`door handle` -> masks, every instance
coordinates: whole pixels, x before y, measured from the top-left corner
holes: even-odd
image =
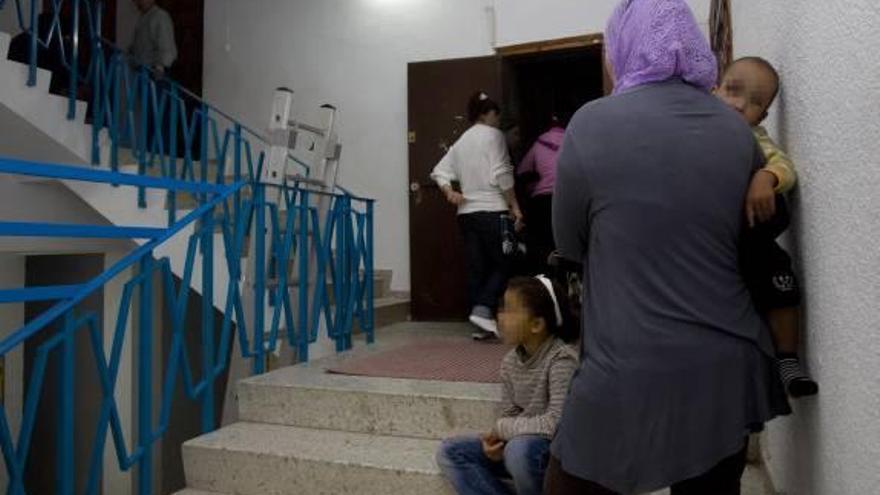
[[[421,191],[422,189],[420,182],[411,182],[410,187],[410,192],[414,197],[414,201],[416,206],[420,205],[423,199]]]

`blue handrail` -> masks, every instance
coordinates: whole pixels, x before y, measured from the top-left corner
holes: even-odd
[[[4,355],[65,312],[70,310],[89,295],[104,285],[119,273],[138,262],[142,258],[150,254],[160,245],[167,241],[190,224],[204,217],[209,217],[213,221],[213,210],[230,196],[240,190],[246,184],[241,183],[226,187],[224,191],[210,202],[189,213],[174,226],[162,230],[161,234],[154,236],[151,241],[137,248],[98,277],[87,283],[82,285],[79,293],[65,302],[60,303],[30,322],[8,337],[0,342],[0,355]],[[113,184],[122,174],[81,169],[83,174],[93,178],[97,174],[106,174],[107,178],[106,184]],[[63,224],[57,224],[53,227],[58,230],[58,236],[63,236],[70,227]],[[65,178],[76,175],[78,171],[71,166]],[[0,159],[0,170],[10,161],[5,159]],[[136,181],[138,176],[129,175],[130,181]],[[120,230],[126,227],[113,227]]]
[[[4,408],[0,413],[0,443],[10,478],[9,493],[24,493],[24,473],[46,366],[53,355],[58,354],[65,378],[59,391],[59,407],[62,414],[57,447],[60,458],[57,493],[69,493],[73,484],[72,403],[74,367],[83,365],[72,360],[75,333],[89,331],[104,396],[92,455],[87,493],[98,493],[106,434],[111,433],[120,470],[139,468],[139,493],[151,493],[151,449],[166,431],[171,420],[171,403],[178,377],[182,380],[186,396],[202,405],[202,429],[206,432],[215,428],[213,385],[226,372],[233,330],[238,337],[243,357],[252,359],[254,373],[265,372],[265,355],[278,349],[280,329],[286,328],[286,343],[296,349],[300,360],[307,360],[309,345],[317,339],[321,316],[339,351],[351,348],[353,322],[359,319],[370,343],[374,340],[372,298],[372,200],[357,201],[350,196],[321,193],[331,201],[329,213],[323,220],[311,199],[315,192],[298,187],[280,186],[283,200],[280,205],[266,201],[266,189],[277,185],[240,183],[211,188],[211,198],[133,251],[96,278],[75,286],[41,287],[0,291],[0,303],[56,299],[60,301],[0,342],[0,356],[4,356],[39,333],[52,331],[50,325],[60,321],[61,329],[39,346],[24,403],[24,419],[17,444],[13,440]],[[136,447],[127,447],[114,395],[130,309],[135,303],[140,307],[137,337],[139,426]],[[152,286],[155,273],[160,276],[166,306],[172,318],[173,343],[163,381],[158,425],[153,425],[153,395]],[[77,315],[77,306],[87,297],[133,266],[140,269],[124,286],[115,327],[113,347],[108,361],[96,314]],[[202,344],[201,381],[195,382],[183,336],[187,332],[184,324],[196,258],[202,258]],[[246,320],[242,306],[243,289],[240,260],[245,235],[254,221],[255,231],[268,233],[255,238],[258,271],[253,293],[261,308],[268,294],[274,308],[268,326],[262,311],[255,311],[253,323]],[[140,186],[143,178],[135,175],[71,167],[31,164],[40,176],[76,180]],[[219,227],[230,279],[219,337],[214,334],[213,262],[215,222]],[[153,259],[157,248],[192,227],[179,291],[175,289],[170,258]],[[69,235],[83,226],[18,223],[20,231],[30,235],[39,229],[46,235]],[[253,188],[253,198],[244,201],[239,218],[233,219],[229,201],[244,188]],[[287,265],[297,260],[297,307],[287,283]],[[0,159],[0,170],[21,173],[22,161]],[[188,188],[178,181],[164,179],[150,184],[160,188]],[[264,275],[273,265],[280,279],[272,289]],[[316,257],[314,284],[309,282],[311,251]],[[334,305],[330,304],[328,285],[334,288]],[[128,232],[127,227],[105,227]],[[289,212],[282,223],[281,212]]]
[[[62,286],[36,287],[30,287],[22,289],[8,290],[0,290],[0,304],[7,303],[14,303],[66,299],[74,296],[83,289],[81,285],[64,285]]]
[[[73,363],[75,333],[88,332],[103,395],[96,436],[93,444],[86,493],[99,493],[105,439],[111,434],[119,470],[138,469],[138,493],[152,493],[152,449],[169,427],[173,394],[179,379],[188,398],[200,404],[203,432],[216,428],[214,384],[224,376],[234,339],[238,339],[242,357],[250,360],[254,374],[266,371],[266,357],[281,345],[291,345],[300,361],[306,360],[323,324],[339,351],[351,348],[353,327],[357,321],[371,343],[374,339],[373,279],[374,201],[339,187],[334,191],[311,190],[306,183],[261,184],[266,159],[266,139],[175,82],[134,64],[124,51],[101,37],[102,0],[52,0],[47,37],[40,38],[37,28],[37,0],[15,0],[20,24],[29,35],[29,84],[36,84],[38,47],[57,47],[70,78],[67,119],[76,118],[78,89],[89,89],[92,119],[91,160],[94,165],[109,165],[110,170],[36,163],[0,157],[0,173],[136,188],[139,207],[148,207],[146,189],[163,189],[168,210],[166,227],[70,225],[0,221],[0,235],[141,238],[143,243],[96,278],[77,285],[0,290],[0,305],[34,301],[57,301],[52,307],[0,341],[0,357],[20,347],[42,332],[48,336],[37,348],[27,388],[20,432],[15,443],[7,419],[7,404],[0,412],[0,444],[9,477],[8,493],[25,494],[24,472],[47,364],[56,359],[65,375],[59,390],[57,493],[72,493],[74,484],[72,418],[74,369],[89,363]],[[127,323],[133,307],[138,307],[137,335],[132,342],[138,362],[138,424],[133,446],[127,443],[114,397],[124,341],[132,338]],[[124,283],[114,325],[112,349],[105,353],[98,314],[79,314],[77,307],[86,297],[135,268],[137,272]],[[153,285],[157,283],[172,324],[172,340],[159,396],[153,397],[154,350],[152,336]],[[192,367],[185,341],[188,300],[192,292],[202,295],[200,361]],[[177,260],[156,257],[157,249],[176,240],[187,242],[185,258]],[[137,174],[119,173],[123,149],[129,146],[137,164]],[[245,283],[241,263],[249,244],[256,278]],[[224,273],[216,273],[213,260],[218,247],[225,262]],[[81,66],[81,43],[88,43],[92,53],[87,66]],[[215,301],[222,310],[219,334],[214,334]],[[258,309],[246,316],[243,298],[250,297]],[[79,39],[80,16],[86,20],[86,39]],[[215,294],[214,281],[221,277],[230,281]],[[72,36],[69,44],[62,37],[68,19]],[[202,283],[193,287],[198,260]],[[62,17],[63,7],[70,7],[71,18]],[[155,398],[159,412],[156,418],[152,405]]]
[[[225,190],[224,186],[205,183],[198,183],[122,173],[86,169],[81,167],[47,164],[17,159],[5,158],[0,164],[0,173],[23,175],[31,177],[49,178],[62,180],[66,179],[84,182],[105,183],[152,188],[157,188],[198,193],[219,193]]]
[[[25,401],[23,425],[17,445],[13,442],[4,407],[0,416],[0,440],[9,476],[8,493],[24,493],[24,468],[27,461],[33,424],[40,396],[45,368],[52,352],[60,352],[64,379],[60,388],[59,407],[61,411],[58,440],[59,466],[57,493],[71,493],[73,485],[73,378],[77,364],[73,362],[74,334],[81,328],[87,327],[92,334],[93,350],[105,390],[105,411],[98,429],[106,434],[106,426],[112,424],[121,469],[127,469],[138,463],[142,477],[146,476],[140,487],[143,494],[150,489],[150,449],[168,426],[153,430],[150,402],[153,391],[151,382],[152,340],[143,340],[152,327],[149,317],[152,305],[150,286],[154,266],[165,267],[167,297],[171,300],[170,279],[170,265],[167,261],[153,262],[153,254],[158,247],[197,221],[203,225],[192,234],[191,245],[201,244],[203,263],[212,263],[215,210],[244,187],[245,182],[223,187],[211,199],[168,228],[151,230],[151,240],[136,249],[99,276],[78,286],[0,291],[0,302],[10,303],[31,300],[60,299],[60,301],[0,342],[0,355],[5,355],[38,333],[49,330],[49,325],[56,321],[63,321],[63,330],[40,345]],[[114,350],[120,347],[126,328],[125,324],[134,286],[140,286],[141,325],[138,351],[141,377],[139,400],[143,401],[139,414],[143,415],[137,449],[128,455],[118,421],[112,390],[118,365],[118,353],[114,353],[115,366],[108,368],[95,314],[79,318],[75,315],[77,305],[126,269],[140,265],[141,271],[126,286],[117,327]],[[99,182],[102,175],[106,184],[140,182],[141,178],[108,172],[70,168],[57,175],[70,179],[81,176],[92,182]],[[59,224],[37,225],[21,223],[15,225],[25,234],[63,235],[82,234],[82,226],[71,227]],[[209,300],[208,315],[214,311],[209,285],[212,265],[203,276],[202,294]],[[102,465],[94,461],[90,476],[90,494],[97,491]],[[207,391],[212,387],[204,387],[190,395],[206,404],[214,400]],[[13,168],[21,164],[0,159],[0,170]],[[212,374],[204,377],[205,383],[213,383],[220,374],[216,369]],[[39,167],[41,176],[49,176],[49,169],[61,172],[62,168]],[[96,438],[94,453],[103,449],[104,438]],[[189,249],[187,264],[193,264],[196,250]],[[203,426],[207,431],[215,426],[206,422]],[[124,231],[127,227],[106,227]],[[187,281],[183,291],[190,291]],[[180,186],[169,181],[168,186]]]
[[[15,222],[0,221],[0,236],[15,237],[37,237],[70,238],[117,239],[153,239],[161,236],[165,232],[162,228],[140,227],[126,227],[91,225],[59,224],[55,223]]]

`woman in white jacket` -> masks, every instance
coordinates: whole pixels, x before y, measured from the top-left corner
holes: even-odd
[[[521,228],[523,217],[514,192],[514,170],[511,164],[504,135],[498,128],[500,120],[500,107],[485,92],[477,92],[468,102],[468,118],[472,125],[456,142],[434,169],[431,176],[443,191],[448,201],[458,207],[458,220],[464,239],[467,270],[467,293],[471,308],[470,321],[481,329],[473,335],[478,340],[497,337],[497,327],[495,316],[499,299],[503,292],[509,276],[509,264],[502,248],[504,224],[512,218],[516,228]],[[453,189],[452,182],[460,183],[460,192]]]

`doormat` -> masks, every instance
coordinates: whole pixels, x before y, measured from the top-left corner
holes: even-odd
[[[499,343],[487,343],[461,339],[450,340],[427,339],[367,356],[355,358],[328,369],[328,373],[362,376],[458,382],[471,382],[496,383],[500,382],[499,372],[500,364],[504,356],[513,347]]]

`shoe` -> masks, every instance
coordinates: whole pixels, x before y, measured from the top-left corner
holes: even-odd
[[[802,369],[798,357],[777,357],[777,363],[783,383],[789,395],[793,398],[797,398],[815,395],[818,393],[818,384],[807,375]]]
[[[789,382],[787,387],[789,395],[793,398],[798,398],[816,395],[818,392],[818,384],[810,378],[797,378]]]
[[[497,323],[495,319],[485,317],[471,314],[469,318],[469,321],[476,326],[486,332],[488,332],[498,337]]]

